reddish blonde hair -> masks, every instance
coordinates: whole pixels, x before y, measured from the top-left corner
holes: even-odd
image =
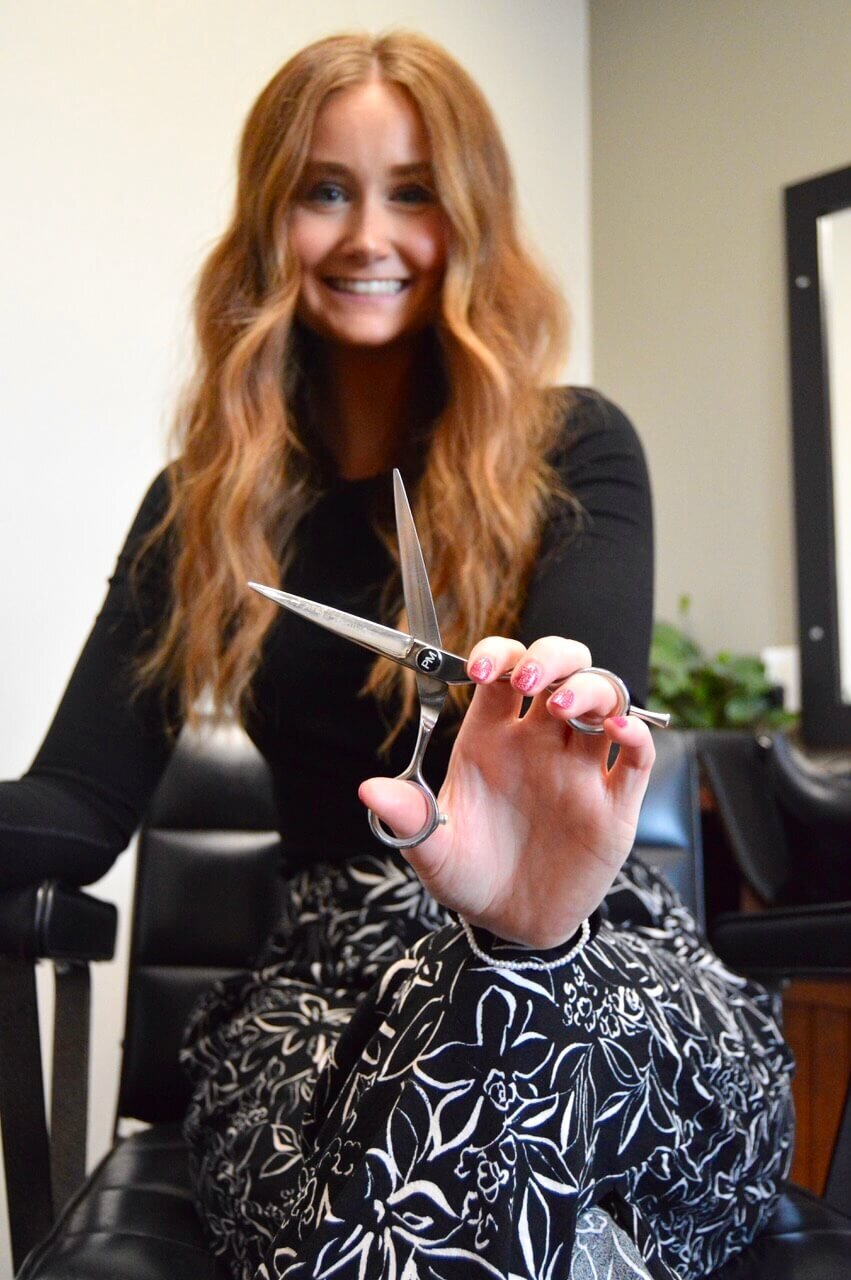
[[[448,393],[433,427],[413,506],[447,647],[463,654],[484,633],[511,633],[517,622],[549,499],[559,484],[546,459],[563,421],[563,403],[546,390],[558,374],[566,351],[566,318],[562,297],[519,242],[511,168],[488,103],[468,75],[443,49],[418,34],[395,32],[375,38],[357,33],[315,42],[287,62],[264,89],[248,117],[241,142],[236,204],[230,225],[202,269],[194,308],[198,350],[195,374],[175,423],[179,455],[170,468],[170,504],[142,552],[168,533],[176,545],[170,611],[157,642],[140,667],[140,679],[180,692],[183,713],[193,721],[200,693],[211,693],[215,707],[245,709],[265,634],[277,608],[245,587],[248,578],[276,584],[285,578],[298,523],[320,493],[315,451],[297,408],[305,393],[297,359],[298,329],[294,319],[300,277],[288,241],[288,217],[305,167],[317,114],[330,93],[378,76],[407,90],[420,110],[430,140],[437,193],[450,225],[450,248],[436,333]],[[411,674],[381,659],[374,665],[366,688],[382,698],[401,691],[399,727],[412,712],[415,694]]]

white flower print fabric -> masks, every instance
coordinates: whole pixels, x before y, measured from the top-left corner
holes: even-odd
[[[587,946],[572,962],[551,970],[510,970],[475,957],[460,926],[430,898],[402,859],[387,853],[301,874],[290,884],[287,913],[255,972],[217,983],[193,1011],[182,1057],[194,1088],[184,1130],[191,1147],[197,1199],[211,1243],[239,1280],[379,1280],[595,1280],[595,1276],[699,1280],[745,1246],[767,1219],[788,1166],[791,1146],[790,1058],[765,991],[727,970],[702,941],[693,919],[662,880],[632,857],[612,888]],[[497,960],[529,954],[476,930],[477,943]]]

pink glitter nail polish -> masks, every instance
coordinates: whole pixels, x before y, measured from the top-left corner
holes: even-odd
[[[473,663],[469,669],[469,673],[472,678],[477,681],[484,681],[490,676],[493,670],[493,663],[488,657],[480,657]]]
[[[526,663],[517,671],[512,675],[512,683],[520,692],[528,694],[532,692],[537,684],[541,673],[540,668],[534,663]]]
[[[617,725],[620,728],[625,728],[628,723],[627,717],[621,715],[612,717],[613,723]]]
[[[565,710],[570,708],[573,704],[575,700],[575,694],[573,690],[560,690],[553,694],[550,700],[550,704]]]

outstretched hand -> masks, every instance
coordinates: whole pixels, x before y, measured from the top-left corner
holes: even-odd
[[[527,649],[517,641],[492,636],[476,644],[467,667],[479,686],[458,735],[438,802],[448,821],[420,845],[402,852],[438,902],[505,939],[544,949],[562,944],[600,903],[631,848],[655,753],[648,727],[634,717],[611,716],[615,692],[604,678],[579,672],[592,663],[585,646],[559,637],[545,637]],[[373,778],[360,785],[359,796],[399,837],[414,835],[426,822],[426,800],[413,785],[393,779]],[[604,733],[584,735],[567,725],[569,717],[600,717]],[[608,762],[612,742],[619,746],[618,758],[610,770]],[[519,717],[524,696],[534,698],[526,716]],[[511,682],[500,682],[499,675],[512,670]]]

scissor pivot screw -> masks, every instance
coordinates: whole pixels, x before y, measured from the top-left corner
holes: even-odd
[[[440,668],[442,660],[440,652],[433,648],[424,648],[416,655],[416,664],[419,669],[428,674],[432,674]]]

